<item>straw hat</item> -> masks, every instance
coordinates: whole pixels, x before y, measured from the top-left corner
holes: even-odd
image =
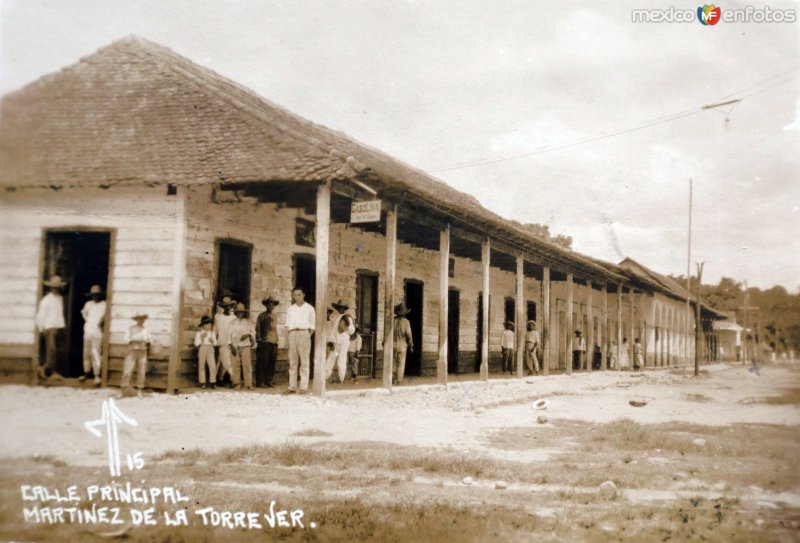
[[[103,295],[104,295],[104,293],[99,285],[92,285],[90,289],[90,291],[85,294],[86,296]]]
[[[238,303],[235,308],[234,310],[234,314],[238,314],[242,313],[243,314],[247,314],[248,310],[243,303]]]
[[[265,307],[269,304],[279,305],[280,301],[271,295],[270,296],[264,299],[262,299],[262,303]]]
[[[349,305],[343,300],[345,299],[339,299],[338,301],[331,304],[331,306],[337,310],[341,313],[342,313],[348,309],[349,309]]]
[[[212,324],[213,320],[207,315],[201,316],[201,320],[199,326],[201,326],[201,327],[206,324]]]
[[[405,304],[406,303],[401,303],[397,305],[396,305],[394,309],[395,316],[403,316],[407,315],[410,311]]]
[[[218,305],[222,307],[231,306],[235,304],[234,300],[229,296],[225,295],[221,300],[218,304]]]
[[[54,275],[48,280],[44,280],[43,284],[48,287],[59,288],[66,286],[67,282],[62,280],[62,278],[58,275]]]
[[[146,313],[142,312],[138,312],[131,318],[134,320],[143,320],[148,318],[148,316]]]

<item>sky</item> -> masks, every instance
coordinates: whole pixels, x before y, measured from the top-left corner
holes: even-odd
[[[704,283],[716,283],[723,275],[764,289],[780,283],[792,293],[800,290],[800,161],[800,22],[790,23],[644,23],[632,21],[633,9],[697,9],[698,4],[672,0],[649,2],[569,2],[441,0],[285,1],[93,1],[1,0],[0,5],[0,93],[4,94],[72,63],[119,38],[135,34],[158,43],[245,86],[304,117],[347,134],[434,175],[455,188],[474,195],[486,208],[517,221],[547,224],[553,233],[572,236],[574,250],[614,263],[629,257],[662,273],[687,274],[689,178],[693,185],[692,261],[705,261]],[[718,4],[723,9],[799,9],[798,1]],[[701,107],[736,99],[738,103],[706,109]]]

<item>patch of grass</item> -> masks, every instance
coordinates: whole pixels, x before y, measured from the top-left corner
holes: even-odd
[[[697,402],[702,403],[707,403],[713,400],[712,398],[703,394],[694,393],[690,393],[685,395],[685,399],[689,401]]]
[[[304,430],[292,433],[290,436],[303,437],[329,437],[333,435],[332,433],[316,429],[307,429],[309,430]]]

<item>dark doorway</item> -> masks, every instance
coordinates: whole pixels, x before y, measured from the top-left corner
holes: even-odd
[[[305,293],[305,301],[316,308],[316,264],[314,255],[302,254],[294,254],[294,287],[299,287],[303,289]]]
[[[405,375],[416,376],[421,375],[422,363],[422,353],[423,307],[423,285],[422,281],[406,279],[405,284],[405,302],[410,311],[406,318],[409,320],[414,343],[414,349],[413,353],[408,353],[406,358]]]
[[[251,273],[252,245],[234,240],[226,240],[218,242],[217,300],[221,299],[224,295],[229,295],[237,301],[249,307],[250,301]]]
[[[59,343],[59,349],[55,371],[66,377],[77,377],[83,374],[83,321],[81,310],[88,299],[86,295],[92,285],[99,284],[104,291],[108,292],[108,285],[111,232],[65,231],[51,231],[46,234],[44,273],[43,280],[59,274],[68,284],[62,291],[65,313],[65,329]],[[40,360],[44,357],[43,340],[40,345]]]
[[[536,303],[532,301],[527,301],[527,312],[526,316],[528,321],[536,321],[537,315],[537,308]]]
[[[452,374],[457,373],[458,369],[459,352],[460,322],[460,294],[458,290],[450,290],[448,293],[448,350],[447,354],[448,368],[448,373]]]
[[[505,322],[511,322],[516,324],[515,303],[514,298],[510,297],[505,297],[504,310]]]
[[[356,293],[356,320],[361,329],[362,346],[359,356],[359,375],[373,375],[375,367],[375,344],[378,316],[378,285],[379,277],[376,272],[361,270],[357,272]]]

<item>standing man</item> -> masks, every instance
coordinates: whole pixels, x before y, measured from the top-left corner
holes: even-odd
[[[273,313],[273,311],[280,301],[270,295],[268,298],[262,300],[262,304],[265,306],[266,310],[258,316],[256,326],[257,348],[256,375],[256,386],[273,388],[275,365],[277,358],[278,341],[277,330],[277,320]]]
[[[55,372],[58,345],[58,333],[65,328],[63,297],[61,291],[66,284],[59,275],[55,275],[43,283],[47,291],[39,304],[35,320],[37,330],[45,337],[45,365],[39,367],[38,374],[39,379],[46,379]]]
[[[404,373],[407,352],[413,353],[413,337],[409,320],[405,317],[410,311],[404,303],[399,303],[394,310],[395,314],[394,333],[394,352],[395,366],[393,376],[395,384],[402,384]]]
[[[573,349],[573,370],[578,370],[582,369],[582,364],[586,350],[586,343],[584,339],[580,330],[575,330],[575,337]]]
[[[527,323],[527,330],[525,336],[525,359],[529,374],[530,375],[539,373],[539,366],[538,351],[540,340],[540,335],[536,327],[536,322],[530,319]]]
[[[339,301],[332,304],[334,310],[329,320],[326,341],[332,348],[329,353],[326,362],[326,379],[330,379],[333,371],[334,366],[338,364],[338,382],[343,383],[346,376],[348,353],[350,342],[350,336],[355,332],[355,328],[352,317],[346,314],[349,307],[344,300],[340,299]]]
[[[236,319],[231,326],[231,341],[233,358],[232,361],[232,371],[231,375],[232,383],[232,387],[243,388],[239,377],[243,377],[244,383],[244,387],[248,390],[252,390],[252,380],[253,376],[251,352],[252,347],[255,341],[256,333],[253,325],[249,318],[248,311],[243,303],[238,303],[234,312]]]
[[[310,363],[311,336],[315,329],[315,310],[311,305],[305,302],[305,294],[302,288],[296,287],[292,292],[293,304],[287,309],[286,323],[289,364],[289,387],[287,393],[297,393],[297,375],[299,369],[300,381],[299,394],[306,394],[308,387]]]
[[[101,353],[105,312],[106,314],[106,303],[103,299],[104,293],[99,285],[93,285],[87,294],[90,298],[81,310],[81,314],[84,320],[83,359],[83,375],[78,379],[82,382],[88,378],[90,369],[93,373],[95,386],[101,386]]]
[[[237,317],[230,311],[236,302],[229,296],[223,296],[222,300],[218,303],[218,307],[222,309],[222,313],[217,313],[214,318],[214,332],[216,335],[219,347],[219,358],[218,375],[217,382],[221,381],[226,371],[232,377],[233,374],[231,361],[233,348],[232,343],[231,328]]]

